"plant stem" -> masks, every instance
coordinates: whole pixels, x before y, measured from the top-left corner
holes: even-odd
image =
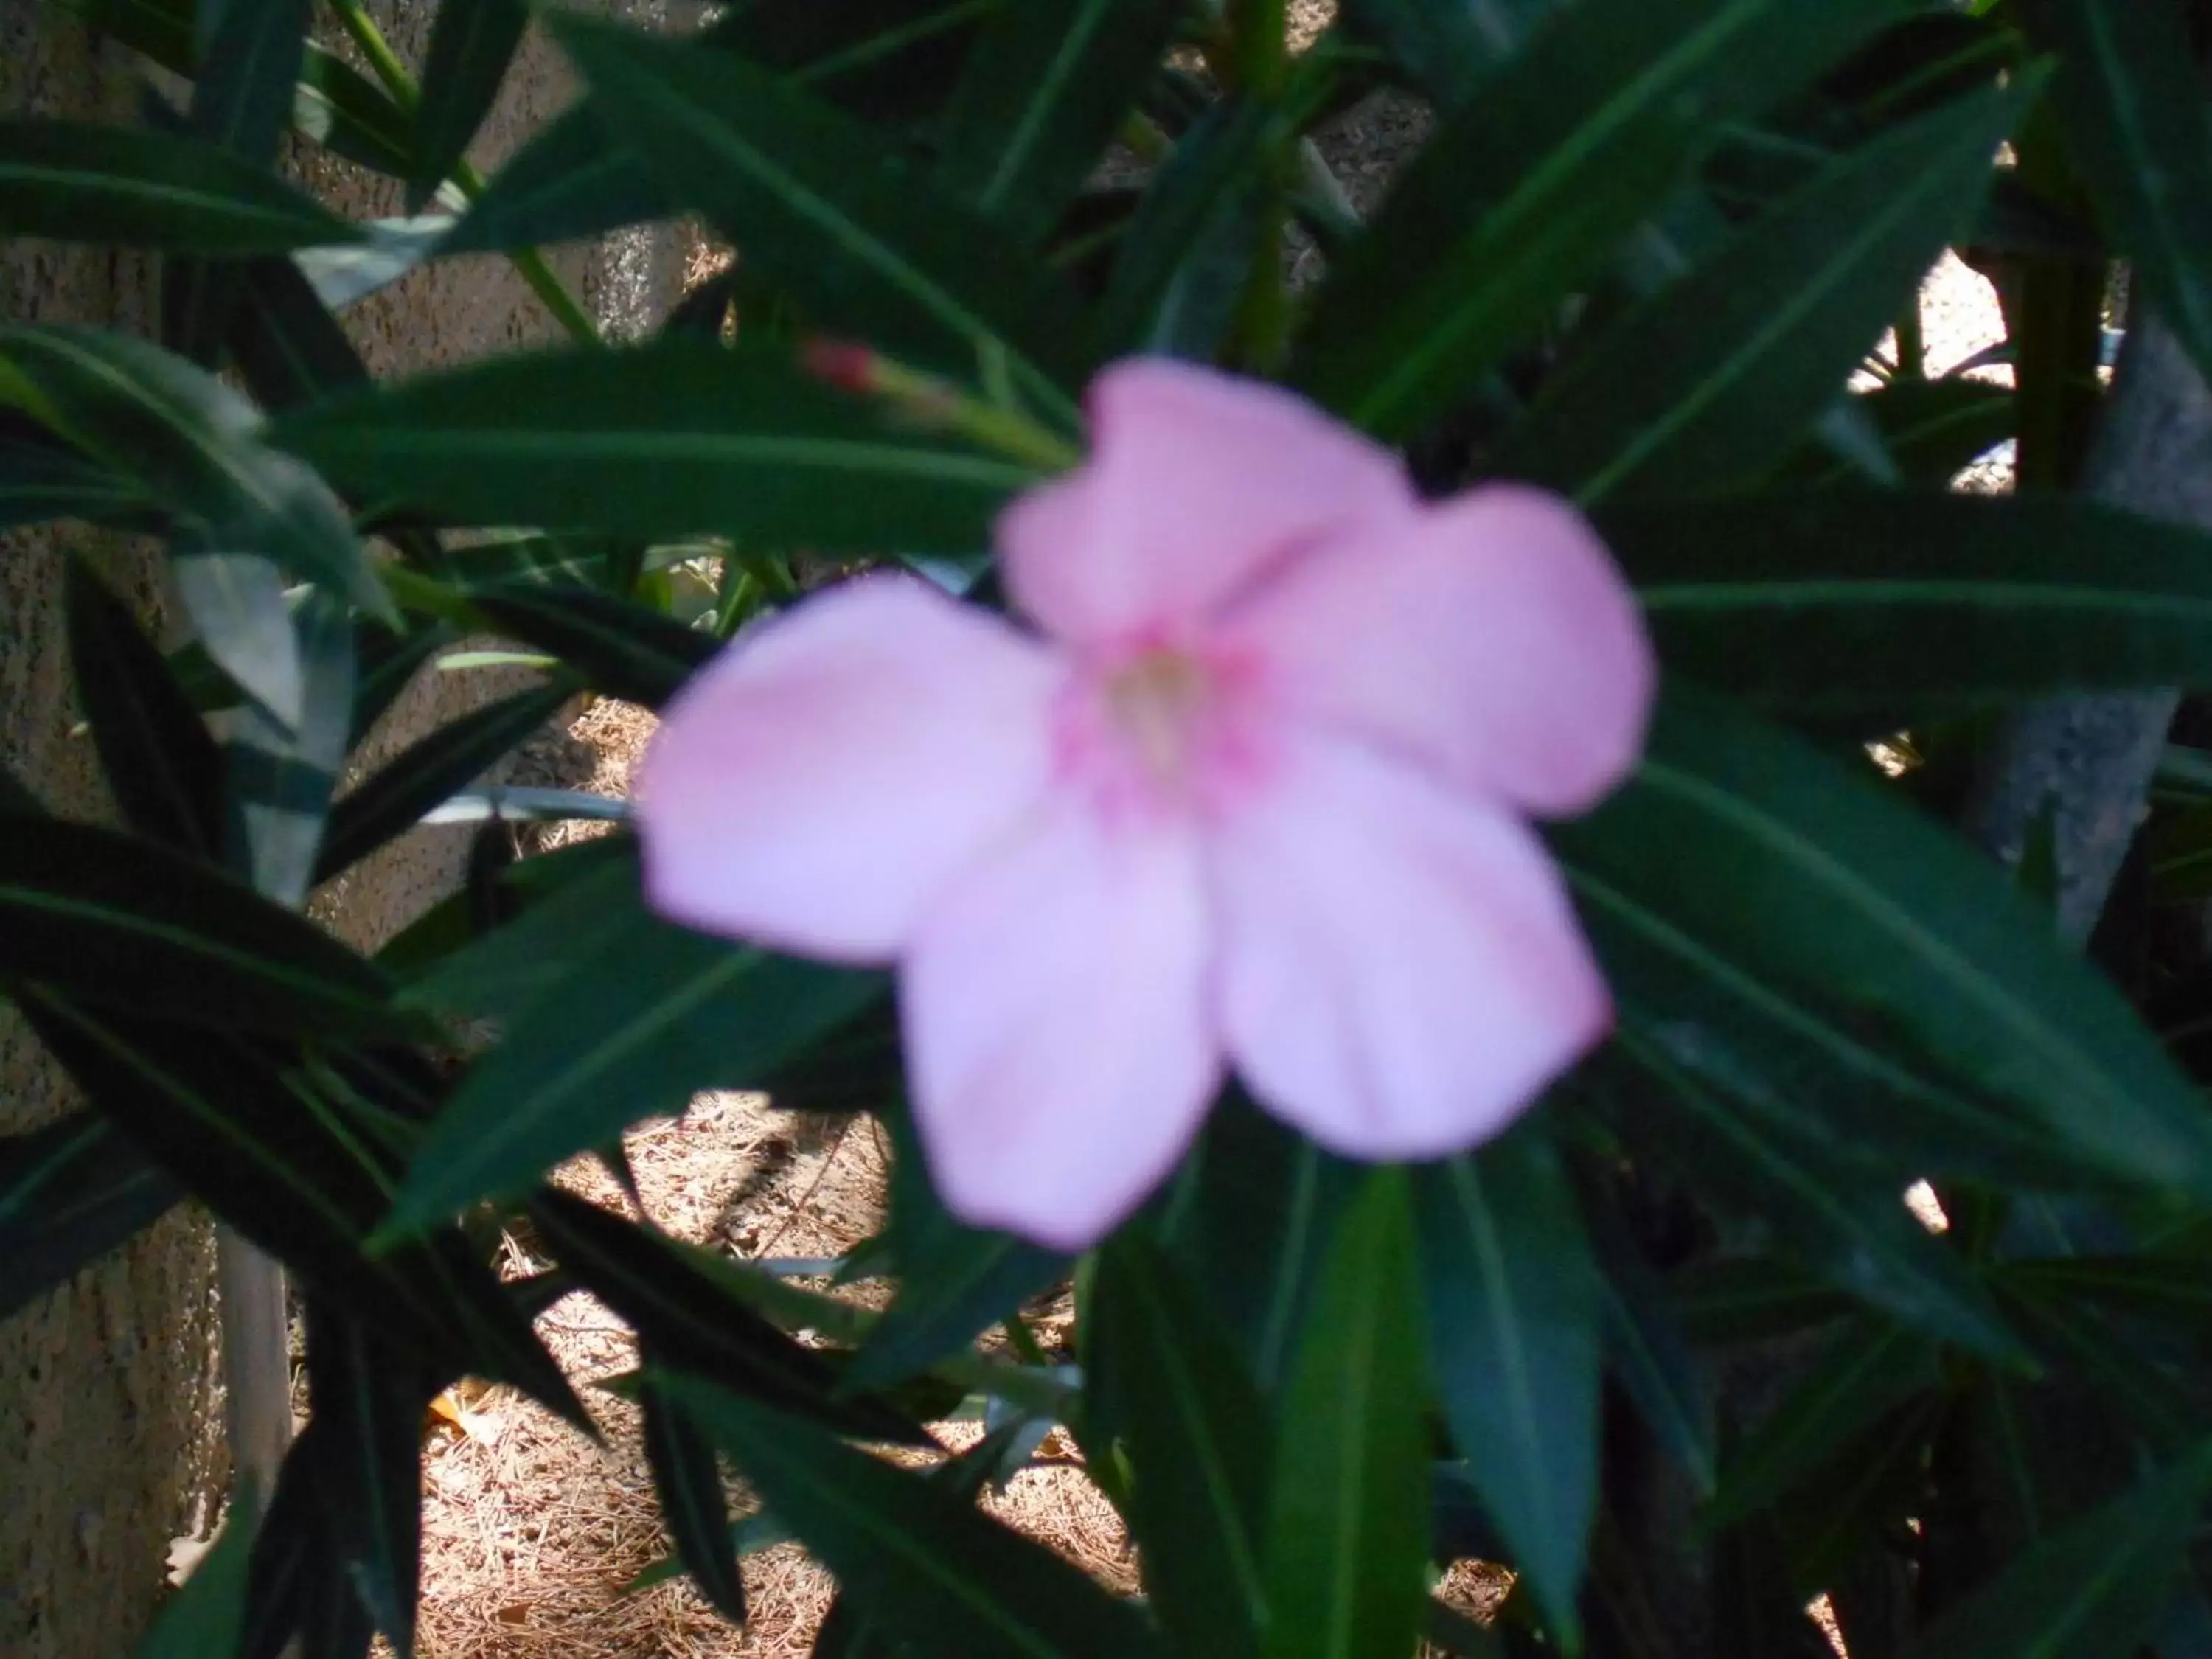
[[[419,85],[363,7],[362,0],[330,0],[331,9],[396,105],[410,118],[418,112],[421,100]],[[508,252],[510,262],[555,319],[580,343],[598,343],[599,329],[536,247],[520,247]],[[482,174],[465,158],[457,162],[453,181],[471,203],[483,194],[486,183]]]

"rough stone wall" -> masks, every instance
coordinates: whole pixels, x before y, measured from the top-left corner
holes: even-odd
[[[171,1538],[202,1528],[222,1470],[210,1230],[197,1214],[176,1212],[132,1245],[0,1326],[0,1654],[9,1659],[109,1659],[129,1651],[159,1602]],[[88,744],[68,735],[74,720],[59,604],[61,556],[90,547],[158,619],[155,569],[142,550],[73,526],[0,535],[0,758],[58,811],[97,817],[106,809]],[[346,319],[374,372],[412,372],[558,335],[505,261],[477,258],[421,270],[357,307]],[[135,94],[127,58],[95,54],[66,14],[38,0],[0,0],[0,112],[127,119]],[[147,328],[157,296],[149,262],[100,252],[17,243],[0,245],[0,318]],[[368,861],[316,902],[315,912],[354,943],[373,947],[452,885],[465,853],[463,835],[426,830]],[[565,279],[617,333],[632,333],[669,298],[677,264],[669,240],[629,239],[617,252],[568,250],[556,259]],[[568,99],[572,83],[550,46],[533,40],[474,152],[488,170]],[[70,1088],[0,1004],[0,1133],[35,1127],[70,1109]],[[382,722],[362,757],[373,768],[428,727],[514,683],[426,675]],[[320,156],[301,156],[298,172],[334,205],[359,217],[399,213],[398,187]],[[435,9],[420,0],[385,0],[375,8],[388,40],[419,67]]]

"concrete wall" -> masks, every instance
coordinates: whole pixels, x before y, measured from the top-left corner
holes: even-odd
[[[129,1651],[159,1601],[170,1539],[202,1524],[222,1473],[210,1231],[198,1216],[176,1213],[133,1245],[0,1326],[0,1654],[9,1659],[109,1659]],[[59,601],[60,555],[103,540],[78,526],[0,535],[0,757],[58,811],[96,817],[106,809],[88,744],[76,739]],[[373,370],[401,374],[558,335],[504,261],[483,258],[422,270],[361,305],[347,319]],[[97,55],[60,9],[33,0],[0,0],[0,110],[15,115],[127,118],[135,97],[127,55]],[[0,244],[0,314],[10,320],[81,321],[145,330],[155,301],[149,263],[107,252]],[[317,915],[364,946],[386,938],[454,881],[465,837],[427,831],[368,861],[316,903]],[[667,239],[631,238],[617,251],[568,252],[557,260],[568,281],[623,332],[633,331],[665,303],[677,275]],[[70,1109],[72,1091],[0,1004],[0,1133],[33,1127]],[[544,42],[533,42],[478,146],[477,160],[489,167],[572,95],[565,69]],[[478,678],[428,678],[412,688],[373,738],[364,760],[375,765],[430,726],[500,688]],[[303,156],[298,171],[330,202],[356,216],[400,212],[398,187],[324,158]],[[389,40],[419,66],[434,10],[426,0],[386,0],[376,8]],[[156,574],[144,551],[106,537],[99,554],[136,588],[150,623],[158,620]]]

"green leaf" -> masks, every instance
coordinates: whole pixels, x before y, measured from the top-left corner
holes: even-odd
[[[289,111],[294,126],[301,135],[344,159],[391,177],[404,173],[411,125],[383,88],[330,50],[303,37],[303,57]],[[94,28],[142,53],[159,66],[187,81],[194,76],[200,59],[192,38],[195,13],[208,11],[187,0],[56,0]]]
[[[15,118],[0,122],[0,236],[46,238],[210,255],[264,253],[358,240],[359,229],[260,167],[204,140],[100,124]]]
[[[836,1576],[842,1595],[863,1614],[897,1631],[911,1652],[935,1659],[1139,1659],[1160,1650],[1143,1616],[1048,1550],[1006,1528],[928,1480],[847,1448],[823,1431],[688,1376],[670,1376],[665,1386],[710,1437],[729,1453],[763,1500]]]
[[[423,1023],[392,1005],[391,982],[378,969],[310,923],[193,860],[114,831],[59,820],[0,817],[0,977],[37,983],[72,998],[145,1016],[223,1029],[326,1035],[419,1036]]]
[[[562,1158],[603,1144],[621,1129],[646,1116],[678,1110],[700,1089],[745,1086],[878,995],[876,975],[805,963],[738,947],[676,927],[645,912],[632,884],[618,902],[621,925],[602,937],[589,959],[569,957],[570,971],[514,1016],[505,1042],[474,1064],[426,1139],[380,1236],[388,1238],[414,1231],[482,1197],[517,1194]]]
[[[216,145],[244,161],[273,171],[278,144],[292,114],[312,0],[273,0],[272,3],[228,6],[200,60],[189,113],[182,124],[183,132]],[[234,261],[171,256],[161,270],[162,344],[198,363],[217,368],[229,319],[240,300],[240,270]]]
[[[1269,1622],[1265,1649],[1267,1659],[1405,1659],[1422,1627],[1427,1558],[1430,1446],[1422,1410],[1425,1368],[1418,1305],[1416,1249],[1409,1188],[1402,1171],[1370,1172],[1339,1220],[1321,1282],[1303,1328],[1279,1425],[1265,1553]]]
[[[652,1348],[641,1349],[647,1368],[637,1383],[644,1446],[665,1528],[690,1577],[711,1605],[732,1623],[742,1626],[747,1618],[745,1589],[732,1540],[727,1499],[712,1443],[656,1375]]]
[[[343,507],[307,466],[259,441],[259,416],[250,404],[211,376],[141,341],[93,329],[21,325],[0,329],[0,399],[25,408],[194,526],[223,550],[260,553],[385,618],[397,614],[355,536]]]
[[[1850,1313],[1850,1300],[1796,1263],[1771,1256],[1739,1256],[1696,1263],[1668,1275],[1666,1290],[1669,1305],[1688,1334],[1698,1344],[1711,1346],[1763,1341],[1802,1332]]]
[[[2017,1357],[2021,1346],[1974,1277],[1954,1253],[1922,1228],[1900,1200],[1901,1182],[1881,1168],[1839,1153],[1823,1133],[1785,1121],[1762,1101],[1719,1097],[1668,1052],[1667,1037],[1626,1010],[1620,1048],[1654,1086],[1622,1091],[1632,1137],[1650,1154],[1672,1159],[1732,1212],[1753,1216],[1836,1285],[1915,1326],[1985,1354]]]
[[[512,900],[515,876],[524,870],[545,879],[525,896],[530,901],[520,915],[471,939],[465,947],[440,959],[412,981],[401,995],[404,1003],[467,1018],[509,1020],[538,998],[562,985],[573,974],[576,961],[591,959],[604,945],[635,927],[639,876],[637,843],[622,836],[578,844],[551,858],[534,859],[509,868],[501,884],[501,898]]]
[[[2112,234],[2160,313],[2205,372],[2212,373],[2212,121],[2208,121],[2185,8],[2172,0],[2021,0],[2013,9],[2034,46],[2057,58],[2051,96],[2063,122],[2070,155]]]
[[[1235,1346],[1157,1247],[1132,1232],[1110,1242],[1101,1258],[1091,1300],[1086,1307],[1086,1387],[1114,1401],[1113,1415],[1127,1439],[1133,1478],[1127,1514],[1143,1561],[1146,1591],[1182,1651],[1232,1659],[1255,1659],[1268,1621],[1261,1545],[1271,1453],[1266,1405]]]
[[[72,668],[101,766],[123,818],[140,836],[202,862],[211,862],[221,846],[219,756],[214,739],[170,672],[167,660],[142,633],[131,608],[117,599],[82,561],[71,559],[64,569],[64,588]]]
[[[1802,715],[1939,712],[1998,706],[2068,692],[2212,684],[2212,536],[2085,500],[1838,491],[1679,506],[1621,507],[1600,514],[1603,532],[1634,580],[1668,666],[1779,713]]]
[[[453,1228],[371,1261],[363,1255],[364,1235],[390,1192],[389,1154],[366,1128],[362,1091],[377,1081],[362,1064],[315,1064],[295,1050],[241,1036],[98,1013],[39,991],[15,999],[45,1046],[84,1089],[93,1105],[217,1216],[319,1290],[451,1370],[514,1382],[580,1427],[591,1423],[574,1392],[475,1249]]]
[[[2012,387],[1955,377],[1933,380],[1899,380],[1855,395],[1848,407],[1872,421],[1902,483],[1929,489],[1947,487],[1956,474],[2018,434],[2018,397]],[[1778,470],[1779,479],[1812,488],[1849,486],[1863,481],[1862,471],[1817,440],[1801,445],[1795,456]]]
[[[1682,1324],[1666,1299],[1664,1285],[1644,1262],[1608,1244],[1600,1229],[1597,1257],[1601,1269],[1601,1326],[1606,1367],[1658,1440],[1687,1473],[1700,1494],[1709,1493],[1715,1481],[1715,1421],[1710,1389]]]
[[[313,1415],[325,1437],[317,1484],[333,1549],[362,1606],[401,1656],[413,1651],[421,1563],[422,1477],[420,1461],[423,1413],[443,1381],[406,1349],[392,1344],[373,1326],[321,1298],[310,1298],[307,1312],[307,1360]]]
[[[529,1213],[561,1265],[635,1330],[653,1366],[674,1367],[751,1399],[846,1435],[902,1443],[929,1444],[929,1437],[916,1423],[879,1397],[854,1391],[860,1382],[821,1352],[803,1346],[757,1311],[702,1259],[703,1253],[557,1190],[547,1189],[532,1197]]]
[[[416,825],[427,812],[469,784],[550,720],[574,694],[569,685],[557,683],[509,696],[466,714],[420,738],[372,776],[362,781],[336,803],[329,815],[313,880],[325,881]]]
[[[724,643],[710,633],[691,629],[659,612],[581,587],[508,586],[475,595],[471,604],[506,635],[556,656],[594,691],[653,709],[659,709]]]
[[[291,730],[304,718],[307,690],[307,668],[283,574],[272,561],[258,554],[217,549],[196,534],[185,532],[172,540],[170,568],[175,594],[197,636],[194,643],[227,682],[262,708],[277,726]]]
[[[1510,349],[1617,256],[1630,232],[1658,211],[1694,160],[1717,143],[1729,125],[1775,105],[1904,9],[1899,0],[1834,0],[1811,9],[1784,0],[1586,0],[1566,10],[1507,64],[1480,82],[1402,178],[1368,230],[1334,265],[1293,367],[1292,380],[1319,401],[1384,438],[1403,437],[1442,414]]]
[[[1169,1188],[1159,1209],[1161,1242],[1228,1322],[1262,1392],[1273,1395],[1286,1376],[1343,1207],[1362,1179],[1360,1168],[1332,1156],[1265,1115],[1233,1086],[1211,1113],[1199,1141]]]
[[[184,1588],[163,1610],[150,1632],[134,1650],[135,1659],[199,1659],[236,1654],[246,1622],[249,1571],[252,1559],[254,1529],[247,1519],[256,1512],[249,1486],[234,1496],[229,1516],[212,1548],[202,1558]]]
[[[1148,185],[1121,242],[1098,321],[1098,332],[1110,356],[1141,349],[1204,361],[1211,357],[1231,323],[1249,273],[1264,193],[1266,154],[1276,139],[1277,114],[1258,100],[1232,97],[1210,107],[1182,137]]]
[[[421,82],[421,101],[416,113],[413,155],[408,174],[407,211],[418,214],[440,185],[455,172],[465,149],[493,104],[530,18],[526,0],[440,0]]]
[[[707,31],[703,40],[775,70],[855,114],[886,126],[927,125],[957,93],[964,64],[981,28],[1019,0],[843,0],[831,7],[802,0],[757,0],[732,9]]]
[[[497,171],[440,245],[441,254],[490,252],[582,240],[677,213],[678,205],[637,155],[613,134],[588,98],[562,112],[526,143]]]
[[[331,1460],[331,1437],[312,1420],[290,1443],[278,1474],[275,1492],[255,1535],[243,1632],[235,1648],[222,1650],[240,1659],[276,1659],[297,1632],[313,1628],[315,1654],[360,1659],[374,1638],[374,1626],[337,1556],[321,1493],[325,1468]]]
[[[1780,458],[1831,403],[1953,234],[1966,222],[1988,179],[1990,156],[2022,106],[2025,92],[2017,85],[1960,100],[1842,155],[1767,212],[1752,220],[1686,276],[1634,306],[1572,356],[1504,443],[1498,470],[1571,491],[1586,503],[1616,493],[1695,495],[1759,471]]]
[[[891,1224],[884,1240],[902,1280],[897,1295],[854,1357],[849,1378],[854,1386],[877,1385],[909,1376],[965,1348],[979,1333],[1014,1314],[1022,1303],[1065,1277],[1069,1265],[1066,1257],[1003,1232],[965,1225],[943,1207],[929,1179],[910,1120],[902,1115],[890,1124],[894,1145],[891,1178]]]
[[[2130,1650],[2163,1609],[2177,1583],[2212,1480],[2212,1442],[2201,1441],[2163,1474],[2044,1539],[2014,1560],[2001,1574],[1936,1620],[1906,1651],[1906,1659],[2102,1659]]]
[[[1030,0],[1003,7],[982,27],[944,122],[937,173],[948,187],[1024,241],[1033,244],[1047,233],[1094,169],[1170,45],[1183,8],[1182,0]]]
[[[226,750],[225,801],[228,857],[232,867],[246,874],[257,890],[289,907],[303,905],[313,878],[330,802],[347,756],[355,696],[354,635],[343,607],[319,589],[309,592],[288,626],[301,665],[299,717],[287,723],[257,705],[242,708],[234,719]]]
[[[1942,1137],[1947,1162],[2006,1151],[2058,1179],[2124,1181],[2164,1190],[2212,1190],[2212,1128],[2199,1098],[2109,982],[2058,944],[2044,916],[1988,860],[1932,823],[1866,769],[1856,774],[1798,740],[1678,683],[1663,696],[1642,769],[1603,808],[1553,836],[1623,1005],[1649,1010],[1677,1064],[1696,1066],[1709,1051],[1714,1078],[1758,1063],[1771,1039],[1804,1063],[1750,1090],[1782,1084],[1811,1134],[1872,1149],[1887,1136]]]
[[[1070,294],[1000,229],[951,200],[886,150],[879,136],[743,58],[708,48],[668,43],[568,15],[554,20],[555,33],[581,68],[605,119],[646,161],[672,195],[744,244],[757,266],[798,295],[824,327],[847,331],[892,352],[968,374],[983,357],[1002,358],[1024,391],[1067,414],[1067,392],[1087,376],[1080,315]]]
[[[97,523],[143,513],[146,504],[127,479],[116,475],[18,416],[0,416],[0,528],[74,517]]]
[[[279,141],[292,116],[312,12],[311,0],[254,0],[225,6],[213,37],[201,53],[190,116],[190,132],[259,167],[272,168]]]
[[[127,1241],[173,1206],[184,1196],[180,1188],[107,1121],[80,1111],[36,1131],[0,1138],[0,1319],[17,1311]]]
[[[1368,33],[1378,37],[1418,87],[1448,111],[1481,94],[1486,76],[1517,52],[1552,14],[1562,9],[1564,0],[1458,0],[1440,6],[1431,0],[1346,0],[1342,12]]]
[[[384,88],[312,40],[306,43],[306,54],[293,107],[293,126],[304,137],[341,158],[388,177],[404,177],[411,161],[412,130],[409,118]]]
[[[502,359],[301,410],[276,423],[274,441],[310,460],[341,487],[408,503],[453,522],[654,536],[731,533],[755,549],[972,553],[988,545],[991,520],[1010,497],[1038,480],[1035,469],[981,451],[957,437],[888,416],[878,404],[825,386],[784,353],[678,338],[623,351],[596,349]]]
[[[1553,1630],[1570,1650],[1580,1641],[1577,1601],[1597,1492],[1601,1306],[1600,1283],[1574,1193],[1548,1142],[1524,1129],[1478,1151],[1417,1170],[1412,1185],[1429,1343],[1445,1419],[1481,1500]]]
[[[1856,1445],[1862,1435],[1897,1407],[1933,1388],[1937,1382],[1936,1350],[1926,1336],[1884,1319],[1861,1317],[1845,1327],[1823,1351],[1822,1359],[1724,1462],[1718,1490],[1706,1513],[1709,1522],[1717,1528],[1752,1515],[1813,1478],[1838,1474],[1839,1455]]]

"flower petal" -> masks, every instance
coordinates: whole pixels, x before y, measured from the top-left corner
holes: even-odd
[[[1397,458],[1280,388],[1164,359],[1136,359],[1103,371],[1087,395],[1094,453],[1084,466],[1021,497],[1000,516],[997,531],[1009,591],[1021,609],[1048,632],[1074,642],[1109,645],[1186,630],[1264,568],[1324,536],[1409,511],[1415,500]]]
[[[1222,937],[1217,969],[1222,1026],[1233,1061],[1257,1100],[1328,1148],[1362,1158],[1418,1158],[1452,1152],[1499,1132],[1610,1025],[1610,1001],[1554,869],[1534,836],[1513,817],[1448,792],[1418,770],[1346,742],[1307,735],[1287,740],[1270,790],[1218,825],[1209,866]]]
[[[1559,816],[1586,809],[1621,780],[1639,752],[1656,678],[1654,659],[1636,601],[1594,531],[1565,501],[1528,488],[1492,485],[1425,511],[1413,529],[1377,528],[1331,543],[1287,568],[1237,609],[1224,631],[1267,665],[1268,691],[1285,709],[1437,769],[1453,784],[1499,794],[1530,812]]]
[[[1208,922],[1194,842],[1182,828],[1151,826],[1111,834],[1075,801],[1061,802],[962,881],[927,918],[901,968],[902,1015],[917,1126],[939,1193],[950,1209],[972,1224],[1003,1228],[1055,1249],[1079,1250],[1102,1237],[1167,1174],[1194,1133],[1222,1077],[1218,1049],[1207,1020]]]
[[[644,763],[638,811],[647,892],[655,908],[683,923],[815,956],[858,962],[890,961],[905,944],[925,906],[1041,799],[1050,769],[1049,707],[1062,673],[1049,653],[994,617],[959,605],[917,579],[884,575],[843,583],[746,634],[691,679],[670,708]]]

